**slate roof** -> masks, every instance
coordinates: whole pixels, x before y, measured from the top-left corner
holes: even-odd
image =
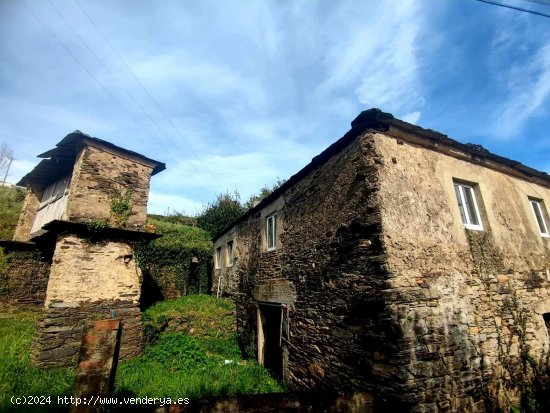
[[[528,177],[539,184],[550,187],[550,175],[524,165],[520,162],[496,155],[479,145],[470,143],[464,144],[450,138],[444,134],[396,119],[392,114],[383,112],[379,109],[374,108],[361,112],[351,123],[351,129],[342,137],[318,155],[308,164],[255,206],[246,212],[214,237],[214,242],[233,227],[277,199],[278,197],[313,170],[327,162],[331,157],[338,153],[350,144],[360,135],[369,131],[387,132],[394,127],[418,137],[418,143],[429,149],[440,151],[440,147],[445,146],[470,156],[469,161],[485,166],[490,167],[489,163],[501,165],[509,172],[517,172],[519,176]]]
[[[52,149],[37,156],[44,159],[30,172],[21,179],[17,184],[21,186],[30,186],[39,189],[43,189],[57,178],[67,175],[71,172],[77,155],[84,146],[96,146],[106,148],[131,158],[135,158],[146,164],[152,165],[153,169],[152,176],[165,169],[165,164],[144,156],[136,152],[123,148],[101,139],[92,137],[77,130],[66,136]]]

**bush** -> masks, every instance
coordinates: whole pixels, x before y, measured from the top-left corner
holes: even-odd
[[[236,191],[232,194],[218,194],[216,200],[213,202],[209,203],[197,218],[198,226],[208,232],[213,237],[215,236],[236,220],[246,212],[247,208],[242,205],[240,201],[240,194]]]
[[[158,288],[161,298],[175,298],[183,295],[208,292],[212,255],[212,245],[209,234],[199,228],[150,219],[148,223],[164,236],[149,243],[140,243],[134,246],[136,257],[144,276],[144,294],[142,302],[146,304],[155,300],[147,297],[151,289]]]

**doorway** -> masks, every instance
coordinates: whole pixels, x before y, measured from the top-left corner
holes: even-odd
[[[283,309],[281,303],[260,303],[258,307],[258,362],[268,369],[275,377],[282,379],[283,356],[282,349]]]

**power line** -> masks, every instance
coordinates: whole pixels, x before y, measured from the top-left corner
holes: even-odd
[[[530,10],[518,7],[505,4],[491,1],[487,0],[476,0],[474,1],[482,2],[487,4],[494,5],[502,7],[516,10],[528,13],[545,17],[550,18],[550,15],[532,10]]]
[[[153,102],[158,110],[167,119],[170,124],[187,146],[216,182],[219,186],[220,182],[210,170],[186,139],[160,105],[129,66],[121,55],[88,13],[80,3],[79,0],[75,0],[76,3],[103,38],[120,60],[128,71],[148,96]]]
[[[82,62],[59,38],[33,11],[26,3],[24,0],[22,3],[26,8],[29,13],[42,25],[49,33],[65,50],[84,70],[89,76],[93,78],[100,87],[116,102],[120,105],[122,109],[128,113],[139,125],[143,127],[143,126],[135,116],[129,111],[125,107],[97,78]]]
[[[546,6],[550,6],[550,2],[547,2],[543,0],[524,0],[526,1],[537,4]]]
[[[84,45],[94,56],[114,79],[141,111],[148,117],[151,122],[170,143],[170,139],[169,137],[142,106],[134,97],[131,93],[120,81],[117,77],[108,67],[103,60],[99,57],[88,43],[81,37],[77,31],[56,7],[48,0],[50,6]],[[176,151],[183,157],[186,157],[173,142],[172,145]],[[168,154],[172,154],[162,145],[163,144],[152,135],[154,138]],[[207,192],[209,192],[203,185],[194,178],[193,179]]]

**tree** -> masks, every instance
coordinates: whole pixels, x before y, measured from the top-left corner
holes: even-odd
[[[5,182],[8,174],[11,163],[13,160],[13,152],[11,148],[7,144],[3,143],[0,147],[0,177],[2,180],[2,182]]]
[[[239,193],[236,191],[233,193],[218,194],[215,201],[208,204],[197,217],[197,223],[199,227],[209,232],[211,236],[215,236],[246,212],[247,208],[241,204]]]
[[[279,178],[277,178],[275,184],[271,188],[267,185],[265,185],[261,188],[259,193],[251,196],[245,204],[246,208],[251,208],[258,204],[263,199],[268,196],[273,192],[284,184],[286,180]]]

